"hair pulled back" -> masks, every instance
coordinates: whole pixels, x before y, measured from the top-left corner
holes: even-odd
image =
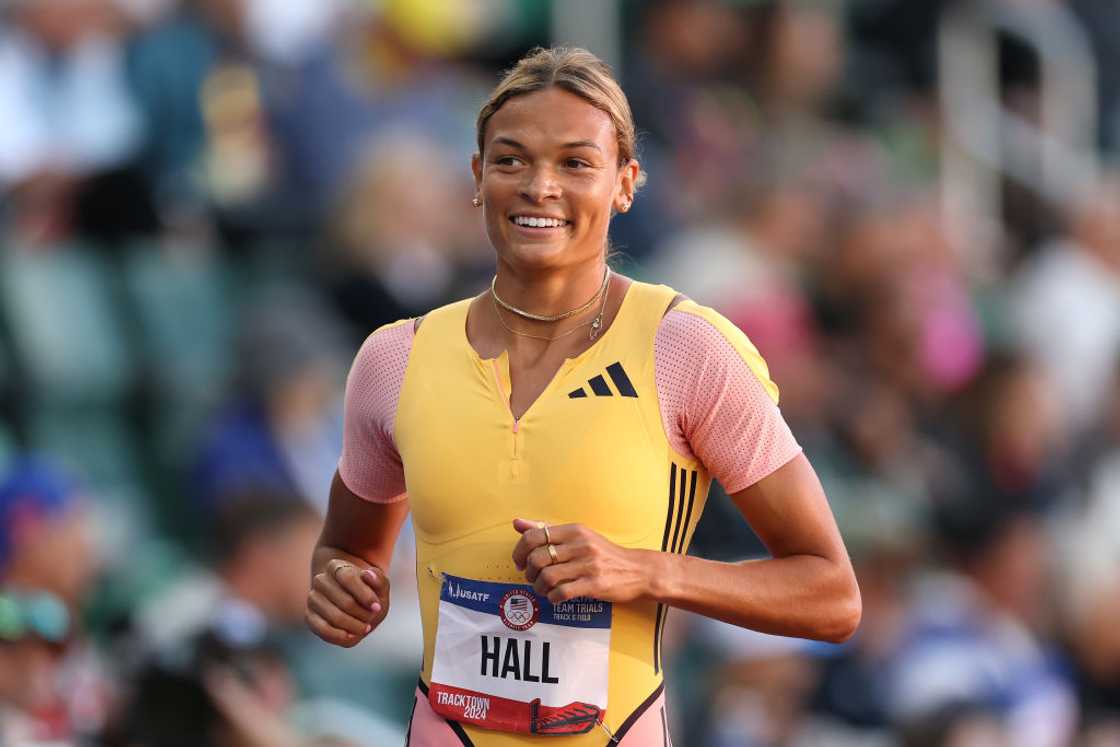
[[[505,74],[479,112],[476,126],[479,154],[483,153],[486,128],[489,119],[510,99],[554,87],[562,89],[583,99],[609,116],[615,128],[620,167],[636,157],[636,130],[629,102],[615,78],[609,66],[592,53],[582,48],[557,47],[547,48],[538,47],[533,49]],[[635,186],[641,186],[645,180],[645,173],[641,171]]]

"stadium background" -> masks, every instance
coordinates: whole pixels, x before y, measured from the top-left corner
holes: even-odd
[[[675,614],[665,635],[675,742],[715,747],[1120,744],[1120,264],[1120,191],[1114,166],[1120,142],[1120,9],[1113,0],[775,2],[771,0],[6,0],[0,4],[0,685],[0,732],[64,744],[192,745],[401,744],[420,652],[406,541],[394,568],[394,611],[385,627],[352,652],[330,648],[298,630],[307,556],[339,447],[341,384],[356,346],[376,326],[481,290],[493,266],[468,179],[476,110],[501,71],[534,44],[583,44],[616,65],[635,112],[649,184],[611,229],[617,270],[678,288],[741,324],[770,362],[786,417],[822,477],[859,574],[865,609],[861,633],[844,647],[768,638]],[[714,498],[692,551],[729,560],[762,552],[723,497]]]

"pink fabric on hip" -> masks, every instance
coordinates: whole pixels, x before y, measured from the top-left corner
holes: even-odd
[[[685,457],[699,459],[730,494],[752,485],[787,463],[801,451],[778,408],[755,373],[724,334],[707,319],[675,308],[665,315],[655,337],[655,377],[664,428],[673,449]]]
[[[409,729],[409,737],[406,747],[460,747],[464,744],[453,730],[448,721],[435,713],[431,708],[426,695],[417,687],[415,707]],[[665,709],[665,697],[663,691],[627,730],[617,747],[668,747],[672,744],[667,725]],[[558,738],[549,736],[538,739],[542,743],[551,743]],[[604,744],[607,740],[607,733],[602,731]],[[484,747],[480,741],[477,747]]]
[[[339,475],[347,487],[359,497],[374,502],[389,502],[404,497],[405,489],[403,466],[393,436],[399,397],[414,337],[414,321],[406,321],[380,328],[368,337],[357,354],[347,379],[342,453],[338,467]]]

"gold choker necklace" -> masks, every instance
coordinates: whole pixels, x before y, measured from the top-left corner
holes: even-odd
[[[496,303],[508,311],[528,319],[544,322],[556,322],[580,313],[591,307],[605,292],[609,281],[610,271],[609,267],[605,269],[602,283],[596,294],[584,304],[572,310],[556,315],[551,316],[534,314],[512,306],[499,297],[496,291],[496,274],[492,280],[490,291]]]
[[[494,312],[502,326],[509,332],[515,335],[546,341],[553,341],[569,335],[577,331],[589,322],[582,322],[568,330],[550,337],[536,335],[511,328],[502,317],[496,299],[496,295],[492,294],[494,301]],[[601,331],[605,312],[609,296],[609,288],[604,287],[602,294],[603,301],[598,314],[590,323],[589,340],[594,341]]]

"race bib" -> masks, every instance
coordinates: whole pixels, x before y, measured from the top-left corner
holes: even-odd
[[[610,638],[612,608],[610,602],[581,598],[555,605],[534,593],[532,586],[477,581],[444,574],[442,582],[437,633],[429,701],[434,711],[449,719],[490,729],[524,733],[562,735],[584,733],[603,721],[607,705]]]

